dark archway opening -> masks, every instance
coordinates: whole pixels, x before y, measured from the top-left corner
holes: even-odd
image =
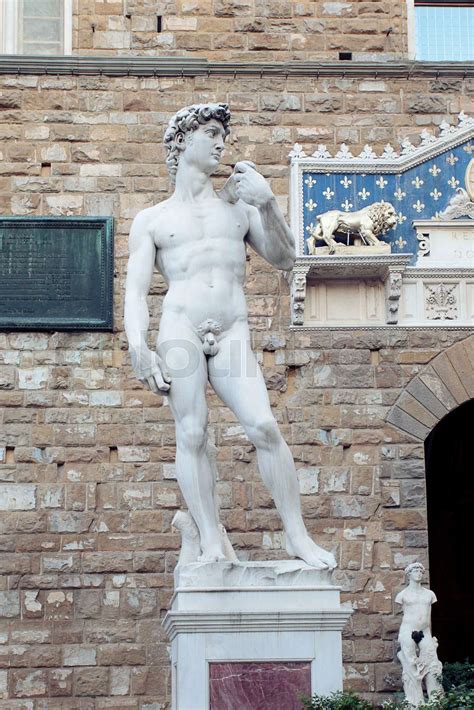
[[[456,408],[441,420],[426,439],[425,447],[428,527],[430,575],[430,586],[437,596],[439,602],[433,606],[432,617],[433,632],[439,642],[439,658],[445,662],[463,661],[468,657],[474,661],[474,556],[473,552],[474,522],[474,398]]]

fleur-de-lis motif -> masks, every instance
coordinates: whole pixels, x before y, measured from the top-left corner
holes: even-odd
[[[402,191],[400,187],[398,187],[396,191],[394,193],[394,197],[398,200],[402,200],[406,195],[406,193]]]
[[[289,154],[290,159],[295,159],[302,158],[306,157],[306,153],[304,151],[302,147],[299,143],[295,143],[292,149]]]
[[[419,198],[416,203],[411,206],[419,213],[423,210],[425,206],[424,203],[420,202]]]
[[[419,189],[424,183],[424,181],[418,176],[416,176],[414,180],[411,181],[411,184],[415,186],[416,189]]]
[[[318,182],[311,176],[310,176],[304,180],[305,184],[308,185],[309,188],[311,188]]]
[[[347,198],[346,199],[342,204],[341,202],[341,206],[347,213],[353,206],[353,204],[349,202]]]
[[[447,162],[452,166],[456,165],[454,164],[460,159],[452,153],[450,153],[450,154],[446,159]]]
[[[408,137],[405,137],[401,142],[401,149],[402,147],[401,153],[402,155],[406,155],[411,153],[415,151],[416,147],[413,145]]]
[[[440,129],[440,136],[444,138],[450,134],[451,134],[456,131],[456,127],[451,125],[447,122],[446,121],[442,121],[439,127]]]
[[[433,166],[429,168],[429,171],[433,177],[436,177],[441,171],[441,169],[435,164],[433,164]]]
[[[458,121],[458,128],[474,125],[474,118],[470,117],[471,116],[466,115],[464,111],[462,111],[457,115]]]
[[[352,184],[352,180],[348,179],[347,175],[346,177],[345,175],[344,177],[341,181],[340,179],[340,183],[346,190]]]
[[[407,242],[406,240],[402,239],[401,235],[394,243],[397,245],[400,250],[404,248],[406,246]]]
[[[331,158],[331,155],[324,144],[319,144],[317,150],[312,153],[312,157],[318,158],[321,159],[326,159]]]
[[[312,234],[315,228],[315,226],[313,222],[310,223],[305,227],[306,231]]]
[[[383,176],[380,176],[377,180],[376,178],[375,184],[382,189],[388,184],[388,181],[383,178]]]
[[[305,203],[305,205],[311,213],[317,207],[317,203],[312,200],[314,199],[310,198],[308,202]]]
[[[366,190],[364,186],[362,190],[363,191],[359,191],[358,194],[361,198],[361,199],[365,201],[370,195],[371,193]]]
[[[381,156],[382,159],[389,159],[398,157],[398,153],[395,150],[391,144],[386,144],[386,145],[383,152]]]
[[[446,182],[448,182],[448,186],[449,185],[454,189],[460,184],[458,180],[453,176]]]
[[[333,191],[332,192],[328,186],[322,193],[328,201],[329,200],[333,197],[335,193]]]
[[[342,143],[339,151],[337,152],[335,157],[338,159],[348,159],[353,158],[353,156],[347,145],[344,143]]]
[[[442,195],[442,193],[435,188],[431,193],[430,191],[430,195],[436,202]]]
[[[397,222],[401,225],[405,220],[406,222],[407,218],[407,217],[400,212],[396,215]]]
[[[367,159],[371,160],[377,158],[376,153],[375,153],[370,145],[366,144],[364,147],[363,151],[359,154],[359,157],[363,159]]]
[[[421,145],[423,146],[428,145],[434,142],[436,142],[437,139],[435,135],[434,135],[426,129],[423,129],[420,135],[421,141]]]
[[[470,143],[463,147],[463,150],[469,155],[471,155],[474,151],[474,146]]]

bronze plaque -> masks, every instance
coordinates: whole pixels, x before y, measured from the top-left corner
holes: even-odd
[[[113,219],[109,217],[2,217],[0,221],[0,330],[112,330],[113,324],[112,306],[113,296]]]

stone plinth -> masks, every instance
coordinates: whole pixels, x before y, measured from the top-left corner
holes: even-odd
[[[253,710],[255,698],[259,698],[261,710],[279,709],[276,699],[284,697],[287,710],[299,708],[298,697],[301,693],[329,693],[342,687],[341,632],[351,612],[341,608],[339,588],[332,585],[330,573],[312,568],[300,561],[195,563],[178,567],[175,573],[175,592],[170,609],[163,624],[172,644],[173,710]]]
[[[317,246],[311,255],[314,256],[329,255],[358,256],[367,257],[375,255],[384,255],[392,253],[390,244],[381,242],[377,245],[365,245],[359,242],[352,245],[347,245],[343,243],[338,243],[332,253],[328,246]]]

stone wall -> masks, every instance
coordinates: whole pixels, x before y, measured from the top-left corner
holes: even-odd
[[[4,76],[0,78],[0,127],[1,145],[0,206],[3,214],[114,215],[116,222],[115,333],[0,333],[0,397],[2,429],[0,480],[0,639],[1,645],[0,706],[6,709],[127,708],[154,710],[168,707],[170,668],[161,619],[169,604],[179,540],[171,528],[172,516],[182,503],[174,472],[174,429],[167,404],[141,387],[131,373],[122,326],[122,302],[129,226],[136,211],[166,197],[168,184],[161,141],[164,124],[175,109],[193,101],[227,100],[234,110],[233,129],[219,183],[239,157],[254,160],[268,179],[286,211],[289,181],[287,154],[296,140],[310,153],[321,142],[333,147],[346,140],[355,153],[368,141],[378,147],[434,125],[462,110],[472,113],[474,85],[470,80],[389,79],[235,78],[109,78],[102,76]],[[376,698],[399,687],[400,670],[395,660],[397,620],[392,600],[403,582],[403,567],[416,558],[428,563],[422,444],[384,421],[403,390],[440,353],[469,334],[462,330],[290,331],[288,284],[258,257],[250,254],[246,287],[253,340],[264,370],[274,411],[294,454],[300,478],[304,512],[311,533],[338,555],[339,567],[336,576],[355,612],[344,636],[346,685]],[[255,454],[230,412],[211,393],[211,433],[217,445],[223,520],[240,555],[251,559],[283,557],[280,522],[257,473]],[[157,329],[164,285],[157,275],[150,296],[152,338]]]
[[[131,0],[75,0],[73,52],[83,55],[180,55],[201,56],[216,60],[265,61],[296,59],[338,59],[340,51],[353,52],[359,58],[382,54],[393,59],[407,53],[406,18],[406,5],[404,1],[375,0],[298,2],[294,0]],[[159,32],[157,17],[162,17]]]

